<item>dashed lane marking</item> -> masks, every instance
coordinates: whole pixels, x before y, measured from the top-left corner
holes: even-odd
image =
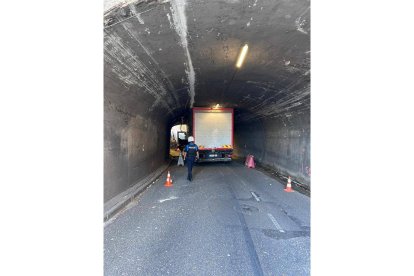
[[[275,226],[277,230],[283,233],[285,232],[277,221],[273,216],[272,214],[268,213],[267,214],[268,216],[272,222]]]
[[[157,200],[161,203],[165,201],[173,200],[179,198],[175,196],[171,196],[171,197],[164,199]]]
[[[251,193],[257,202],[261,201],[260,200],[260,198],[254,193],[256,192],[251,191]]]

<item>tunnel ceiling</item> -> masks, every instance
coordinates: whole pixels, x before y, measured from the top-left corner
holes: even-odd
[[[105,4],[104,27],[104,64],[105,98],[123,105],[128,113],[137,110],[147,113],[158,113],[167,114],[172,118],[178,116],[183,109],[195,106],[211,106],[218,103],[223,106],[237,108],[239,120],[248,120],[265,117],[291,116],[297,113],[309,112],[310,100],[310,2],[305,0],[223,0],[187,1],[182,0],[146,1],[125,1],[107,0]],[[236,72],[232,81],[238,54],[241,48],[246,42],[249,46],[249,52],[242,68]]]

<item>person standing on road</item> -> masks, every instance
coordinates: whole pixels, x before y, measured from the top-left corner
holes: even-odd
[[[184,156],[183,154],[184,161],[187,160],[188,174],[187,179],[190,181],[192,181],[192,170],[194,162],[198,159],[199,159],[199,151],[198,147],[194,142],[194,137],[190,136],[189,138],[188,136],[188,142],[189,142],[184,149]]]

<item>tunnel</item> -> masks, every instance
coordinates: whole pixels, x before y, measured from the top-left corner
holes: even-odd
[[[104,275],[309,275],[310,270],[310,97],[310,2],[303,0],[234,0],[190,1],[182,0],[118,1],[105,1],[104,31]],[[178,138],[177,125],[185,127],[188,135],[194,135],[196,144],[198,138],[195,114],[201,110],[205,111],[223,110],[232,116],[232,150],[220,155],[222,162],[196,163],[190,175],[171,154],[173,141]],[[210,126],[215,119],[201,120]]]
[[[171,127],[182,122],[188,124],[191,132],[191,111],[193,107],[211,107],[218,104],[223,107],[234,108],[234,162],[245,159],[248,154],[253,154],[258,166],[284,176],[291,176],[293,181],[310,189],[310,2],[305,0],[219,0],[211,1],[160,0],[134,1],[105,1],[104,21],[104,203],[117,204],[133,187],[146,185],[170,163],[168,152]],[[236,68],[235,64],[241,49],[246,44],[250,47],[241,68]]]
[[[161,275],[282,275],[286,276],[331,275],[414,275],[410,251],[414,244],[412,232],[412,179],[414,148],[412,78],[414,58],[410,1],[311,2],[307,0],[105,0],[101,1],[3,1],[2,77],[2,201],[2,261],[0,275],[95,275],[118,276]],[[193,181],[186,178],[187,169],[171,157],[172,140],[178,140],[180,131],[194,132],[193,114],[195,109],[213,109],[217,106],[234,110],[234,148],[232,161],[195,164]],[[248,51],[241,66],[236,65],[246,44]],[[245,166],[249,155],[254,155],[255,167]]]

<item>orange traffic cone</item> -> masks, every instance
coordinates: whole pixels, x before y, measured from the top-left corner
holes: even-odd
[[[171,187],[173,186],[170,174],[170,173],[168,170],[167,178],[165,184],[163,185],[167,187]]]
[[[286,192],[293,192],[293,191],[291,187],[291,178],[289,175],[287,185],[285,189],[283,190]]]

